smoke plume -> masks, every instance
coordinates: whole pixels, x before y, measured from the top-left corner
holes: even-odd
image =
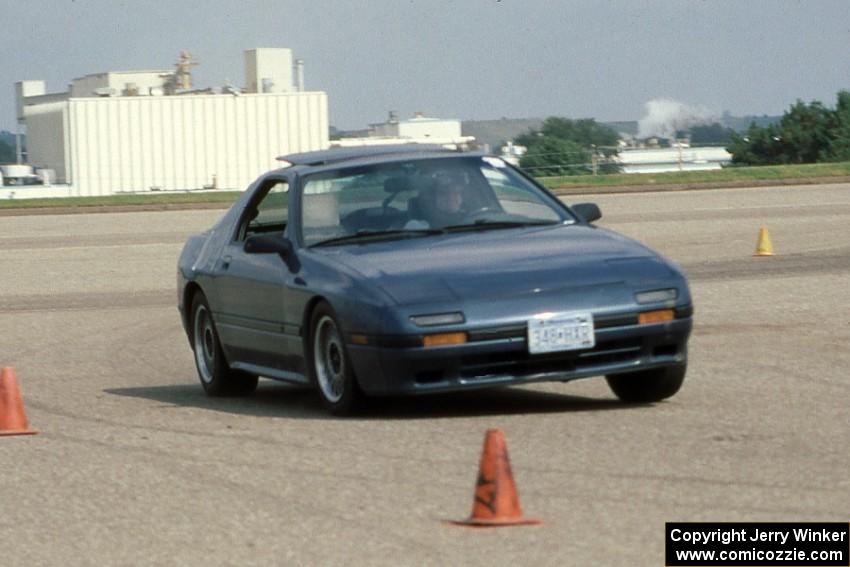
[[[692,106],[670,99],[653,99],[646,103],[646,115],[639,122],[638,138],[658,137],[672,139],[677,130],[683,130],[695,125],[710,123],[716,120],[716,116],[706,108],[701,106]]]

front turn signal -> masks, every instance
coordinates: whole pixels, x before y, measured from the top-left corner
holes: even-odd
[[[672,320],[676,317],[673,309],[665,309],[663,310],[659,310],[639,313],[638,318],[638,324],[647,324],[663,322]]]
[[[467,333],[463,332],[454,332],[450,333],[446,333],[427,335],[423,336],[423,346],[427,347],[432,346],[441,346],[463,344],[467,342]]]

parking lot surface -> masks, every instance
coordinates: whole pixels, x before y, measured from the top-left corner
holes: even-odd
[[[833,185],[571,197],[572,201],[596,201],[604,212],[600,224],[641,240],[680,264],[690,278],[696,309],[688,378],[677,396],[652,406],[618,403],[602,379],[378,402],[364,415],[343,419],[326,416],[313,392],[266,380],[245,399],[209,399],[202,393],[176,308],[176,259],[186,235],[207,228],[222,212],[214,210],[0,217],[0,366],[14,366],[35,436],[0,438],[0,546],[3,565],[330,565],[662,565],[665,521],[848,521],[850,502],[847,401],[850,396],[850,185]],[[524,513],[544,520],[542,526],[475,530],[445,524],[469,515],[484,431],[495,426],[504,430]],[[776,256],[753,258],[759,227],[768,228]]]

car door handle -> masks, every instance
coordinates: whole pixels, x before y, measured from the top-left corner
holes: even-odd
[[[232,260],[232,256],[227,255],[229,256],[224,256],[222,259],[222,269],[226,271],[229,267]]]

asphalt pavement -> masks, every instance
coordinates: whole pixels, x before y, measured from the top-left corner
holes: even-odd
[[[0,437],[0,545],[2,565],[662,565],[665,521],[850,521],[850,420],[848,414],[850,355],[850,184],[569,197],[601,205],[601,225],[640,239],[680,264],[689,276],[696,308],[688,377],[681,392],[667,402],[626,406],[615,399],[601,379],[410,399],[382,400],[362,416],[344,419],[326,416],[312,391],[263,380],[255,395],[242,399],[209,399],[202,393],[176,308],[176,259],[186,235],[211,226],[222,211],[206,210],[0,217],[0,366],[14,366],[35,436]],[[504,430],[523,509],[543,525],[480,530],[447,525],[469,515],[484,432],[494,427]],[[776,256],[753,258],[758,230],[768,228]]]

